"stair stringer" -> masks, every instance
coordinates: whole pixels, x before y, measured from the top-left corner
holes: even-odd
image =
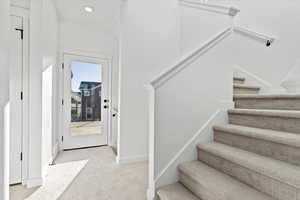
[[[176,154],[171,160],[164,168],[155,179],[153,185],[148,188],[148,200],[151,199],[149,194],[155,194],[155,190],[160,187],[166,185],[173,183],[178,181],[179,179],[178,165],[181,163],[197,160],[197,148],[196,148],[198,144],[204,144],[209,143],[213,141],[213,126],[217,124],[222,125],[228,124],[228,119],[227,110],[234,107],[234,103],[232,102],[220,101],[220,106],[199,129],[194,135]]]
[[[246,70],[240,66],[238,65],[234,65],[234,75],[236,76],[240,76],[246,78],[246,80],[245,84],[251,86],[259,86],[260,88],[260,93],[265,93],[265,94],[277,92],[275,93],[286,93],[286,91],[283,87],[275,88],[272,84],[258,76]]]

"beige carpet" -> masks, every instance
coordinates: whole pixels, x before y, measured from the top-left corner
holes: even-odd
[[[101,147],[97,148],[85,149],[64,152],[59,155],[54,166],[50,167],[46,182],[44,186],[32,189],[26,189],[22,186],[12,186],[10,192],[11,196],[10,200],[93,200],[146,200],[147,176],[147,163],[145,162],[132,164],[125,164],[119,165],[115,163],[115,155],[109,147]]]

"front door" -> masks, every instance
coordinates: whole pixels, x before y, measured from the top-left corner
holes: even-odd
[[[108,127],[109,100],[108,96],[109,82],[109,65],[107,61],[95,58],[82,56],[70,55],[64,55],[64,100],[63,98],[64,122],[63,145],[64,149],[72,149],[90,147],[103,145],[107,145],[108,135]]]
[[[23,108],[22,104],[23,72],[23,40],[22,42],[23,34],[23,18],[15,16],[11,16],[11,25],[12,23],[11,32],[12,37],[11,39],[12,43],[11,50],[11,56],[10,60],[11,64],[10,69],[10,88],[9,92],[10,106],[10,184],[21,183],[22,177],[22,118]]]

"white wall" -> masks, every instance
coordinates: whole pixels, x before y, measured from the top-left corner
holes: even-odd
[[[53,98],[52,100],[53,94],[53,90],[52,86],[53,80],[53,66],[51,65],[43,71],[42,90],[42,122],[42,157],[43,177],[46,174],[48,166],[52,160],[54,155],[52,154],[53,152],[53,138],[52,133],[54,133],[54,127],[52,127],[53,115],[53,111],[52,113],[53,107]]]
[[[9,88],[9,79],[8,81],[9,73],[9,55],[8,51],[9,45],[9,24],[10,20],[9,7],[9,0],[2,0],[0,3],[0,25],[1,23],[0,30],[0,91],[2,95],[0,97],[0,199],[9,200],[9,157],[9,137],[7,129],[7,117],[5,109],[8,104]]]
[[[28,164],[28,179],[27,186],[32,187],[42,184],[44,176],[47,170],[49,160],[54,156],[52,151],[53,147],[52,140],[55,128],[52,127],[56,125],[51,120],[46,122],[46,119],[53,119],[53,113],[55,113],[55,107],[51,108],[50,113],[43,114],[44,110],[46,113],[50,110],[43,109],[43,78],[43,71],[47,69],[51,65],[55,67],[57,62],[58,26],[56,12],[55,8],[51,0],[31,0],[30,7],[30,52],[29,97],[30,101],[29,106],[29,150],[28,155],[29,159]],[[52,86],[55,85],[55,79],[56,75],[54,69],[52,69],[53,75]],[[49,100],[53,105],[54,96],[52,96],[53,99]],[[51,130],[46,128],[51,126]]]
[[[65,21],[60,21],[60,50],[63,52],[74,52],[78,51],[84,53],[90,53],[95,54],[96,52],[100,56],[105,56],[109,57],[113,55],[114,43],[114,39],[113,35],[108,32],[101,31],[101,27],[99,27],[95,24],[83,24]]]
[[[27,183],[29,187],[31,187],[42,184],[43,181],[42,176],[42,68],[43,64],[42,41],[42,1],[38,0],[31,0],[30,9],[31,7],[30,16],[30,52],[29,89],[29,100],[30,98],[29,107],[29,133],[28,166],[28,179]]]
[[[148,147],[148,95],[145,86],[154,75],[169,65],[179,54],[179,30],[178,7],[177,0],[154,0],[150,1],[146,0],[131,0],[125,2],[122,18],[121,49],[120,88],[120,114],[121,120],[119,125],[120,129],[119,148],[119,162],[127,162],[147,159]]]
[[[10,0],[11,4],[12,5],[17,6],[23,8],[30,8],[30,0]]]
[[[299,36],[300,32],[299,26],[300,20],[299,12],[300,6],[300,1],[286,1],[282,0],[274,1],[269,0],[263,1],[256,0],[252,1],[232,1],[241,8],[241,12],[236,23],[264,33],[268,33],[276,37],[277,39],[273,46],[269,49],[264,49],[261,51],[257,51],[257,46],[253,43],[244,44],[248,47],[242,46],[237,50],[237,63],[245,69],[257,75],[263,79],[271,83],[275,88],[279,87],[280,83],[292,68],[295,63],[300,59],[300,45],[299,47],[300,40]]]
[[[53,160],[57,153],[58,143],[56,142],[58,138],[57,129],[57,120],[55,120],[58,112],[57,102],[58,100],[56,88],[58,79],[57,68],[60,67],[57,63],[58,57],[58,33],[58,19],[57,12],[52,0],[43,0],[43,21],[42,25],[43,45],[43,101],[42,109],[43,115],[43,128],[42,126],[43,137],[42,141],[43,155],[42,163],[43,167],[43,174],[45,174],[47,170],[49,163]]]
[[[232,17],[214,12],[204,10],[186,6],[182,6],[180,7],[181,37],[180,43],[181,49],[181,54],[185,54],[194,49],[198,47],[218,32],[228,27],[232,24]]]
[[[244,37],[236,34],[235,44],[241,43],[232,51],[236,56],[236,65],[238,65],[248,72],[271,84],[275,91],[279,88],[282,81],[284,80],[288,73],[300,58],[300,48],[299,44],[300,40],[299,36],[300,30],[298,25],[300,21],[299,9],[300,7],[300,2],[296,1],[289,1],[279,0],[275,2],[271,0],[262,1],[256,0],[252,1],[240,0],[242,1],[231,0],[227,1],[211,0],[207,2],[218,4],[232,5],[239,8],[242,11],[236,16],[235,24],[259,32],[276,37],[275,43],[269,48],[265,48],[262,43]],[[224,25],[223,19],[219,20],[212,14],[204,14],[208,12],[190,8],[182,8],[182,38],[181,43],[183,51],[191,49],[195,45],[199,44],[209,31],[215,29],[217,30]]]

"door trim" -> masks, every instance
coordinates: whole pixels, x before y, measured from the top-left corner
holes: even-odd
[[[28,170],[29,166],[28,163],[29,141],[29,100],[28,96],[29,92],[29,13],[27,9],[20,8],[13,6],[11,6],[11,8],[10,15],[22,18],[23,24],[24,37],[23,38],[23,84],[23,96],[22,107],[23,111],[22,122],[22,172],[21,182],[23,186],[27,184],[28,176]]]
[[[59,83],[58,100],[59,106],[58,108],[60,109],[59,114],[59,125],[58,141],[59,139],[58,147],[59,151],[63,151],[64,149],[63,145],[64,127],[64,111],[63,104],[61,103],[64,97],[64,89],[61,89],[64,87],[63,83],[64,75],[64,71],[62,66],[64,65],[64,57],[67,56],[72,56],[80,58],[84,57],[85,58],[96,59],[107,63],[108,71],[109,75],[108,76],[109,87],[108,85],[108,92],[107,96],[111,101],[112,95],[112,57],[108,57],[104,56],[99,53],[88,53],[83,51],[79,51],[78,50],[74,51],[65,51],[61,52],[60,57],[61,65],[60,63],[59,72]],[[111,146],[112,143],[111,138],[111,107],[110,105],[108,109],[107,136],[107,146]],[[85,62],[87,62],[84,60],[80,60]]]

